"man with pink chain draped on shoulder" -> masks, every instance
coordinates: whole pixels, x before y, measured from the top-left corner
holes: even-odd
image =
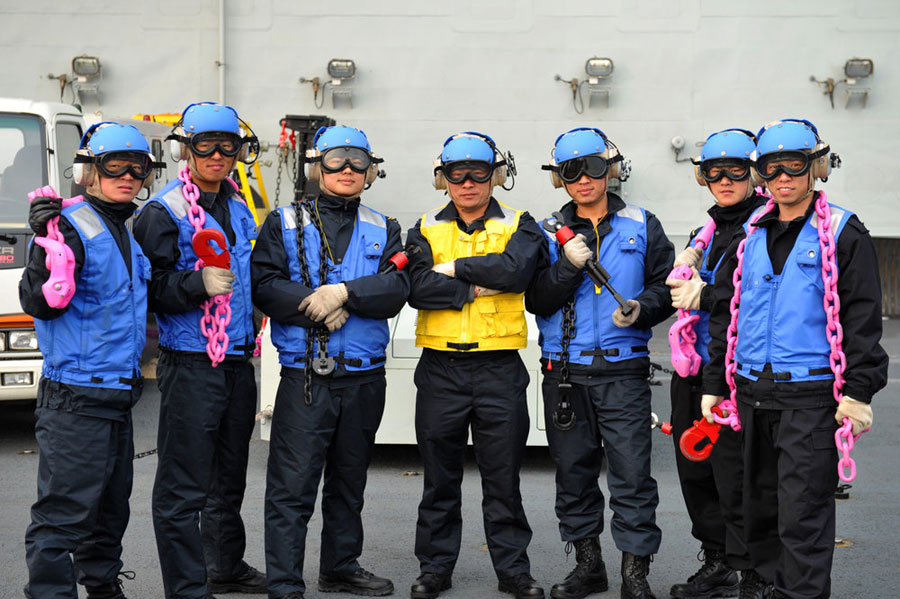
[[[867,229],[852,211],[828,202],[825,192],[814,190],[816,178],[825,181],[840,160],[820,138],[815,126],[807,120],[786,119],[769,124],[759,132],[754,164],[773,198],[744,224],[745,234],[733,240],[723,272],[734,272],[732,277],[716,277],[710,321],[709,362],[703,370],[702,414],[712,422],[712,406],[737,409],[744,436],[743,459],[743,493],[745,537],[753,567],[769,585],[762,596],[794,599],[830,597],[835,531],[835,491],[839,475],[846,481],[854,476],[856,467],[848,455],[854,441],[872,425],[871,397],[886,384],[888,357],[879,344],[882,330],[881,289],[875,250]]]
[[[255,374],[250,360],[255,344],[250,277],[250,253],[256,234],[254,217],[228,176],[237,160],[252,164],[258,152],[258,140],[232,107],[208,102],[188,105],[171,134],[173,157],[188,163],[138,214],[133,233],[152,263],[152,276],[149,287],[149,308],[156,313],[160,335],[160,358],[157,372],[161,398],[158,440],[159,458],[152,500],[152,512],[166,598],[211,598],[214,592],[266,593],[266,577],[243,560],[246,538],[240,511],[245,489],[249,444],[257,401]]]

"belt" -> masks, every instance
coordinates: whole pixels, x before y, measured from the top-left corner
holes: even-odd
[[[341,353],[333,357],[334,363],[354,367],[362,367],[365,363],[364,359],[354,358],[344,358],[344,352]],[[372,366],[382,363],[386,361],[386,356],[380,356],[368,359],[369,365]],[[305,362],[305,356],[296,356],[293,362]]]
[[[619,348],[607,349],[602,349],[598,348],[593,350],[582,350],[580,353],[581,356],[618,356],[620,352]],[[645,352],[649,351],[647,346],[632,346],[630,350],[634,353]]]
[[[122,384],[126,384],[134,387],[142,385],[144,380],[144,376],[134,376],[130,378],[126,377],[119,377],[118,381]],[[104,382],[103,378],[93,375],[91,377],[91,382],[99,384]]]
[[[462,351],[466,351],[470,350],[477,349],[479,345],[478,342],[470,343],[461,343],[447,342],[447,348]]]
[[[792,376],[790,372],[772,372],[770,364],[767,364],[762,371],[751,368],[749,370],[749,374],[760,379],[779,381],[787,381],[791,380]],[[822,368],[812,368],[808,369],[809,376],[818,376],[832,374],[831,367],[824,367]],[[743,370],[743,365],[736,363],[739,370]]]

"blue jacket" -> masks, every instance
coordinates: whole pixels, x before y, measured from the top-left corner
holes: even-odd
[[[343,327],[329,335],[328,354],[349,371],[362,371],[379,367],[385,362],[385,350],[389,340],[389,330],[386,320],[363,318],[351,312]],[[333,284],[377,273],[387,240],[387,218],[361,204],[358,209],[356,225],[342,262],[338,265],[329,263],[326,284]],[[304,366],[308,328],[286,324],[272,320],[272,340],[279,352],[279,360],[282,365],[297,368]],[[297,254],[297,225],[293,206],[279,208],[282,227],[282,239],[287,257],[291,280],[302,282],[299,260]],[[302,227],[305,259],[313,289],[320,286],[320,234],[304,209]]]
[[[231,269],[235,276],[230,304],[232,315],[226,330],[229,337],[228,355],[243,355],[251,351],[254,338],[253,313],[250,284],[250,258],[252,247],[251,241],[256,239],[255,221],[250,210],[238,196],[232,195],[228,200],[228,206],[231,217],[231,227],[235,236],[235,242],[228,247],[231,258]],[[175,266],[176,270],[193,270],[197,257],[192,246],[192,239],[195,231],[187,216],[190,204],[182,195],[183,182],[175,178],[149,201],[161,203],[179,228],[178,246],[179,256]],[[156,313],[160,331],[160,343],[163,347],[181,351],[206,352],[207,339],[200,333],[200,321],[203,314],[202,308],[180,313]],[[224,232],[222,226],[207,213],[204,227]]]
[[[775,381],[803,381],[832,379],[833,375],[829,365],[830,346],[826,337],[826,317],[823,305],[824,287],[822,276],[822,260],[817,229],[817,214],[813,212],[804,225],[780,274],[774,274],[767,248],[767,237],[764,230],[748,236],[745,244],[741,281],[737,348],[735,358],[740,376],[756,381],[767,363],[771,363]],[[836,243],[852,213],[830,203],[831,225]]]
[[[68,384],[117,389],[131,389],[139,372],[139,361],[145,342],[147,303],[147,287],[150,277],[150,264],[137,243],[129,234],[132,270],[130,274],[115,240],[99,215],[87,202],[81,202],[62,210],[62,216],[67,219],[79,236],[84,248],[85,260],[76,284],[76,291],[66,311],[58,317],[50,320],[34,319],[39,346],[43,354],[43,377]]]
[[[619,328],[613,324],[611,316],[618,305],[610,292],[604,288],[599,294],[589,276],[585,275],[575,294],[576,334],[569,344],[569,362],[576,364],[591,364],[595,355],[603,355],[610,363],[649,355],[647,344],[651,336],[651,330],[644,330],[633,327]],[[647,248],[647,216],[642,208],[626,206],[610,217],[611,232],[604,237],[599,249],[598,261],[610,273],[610,282],[621,295],[627,298],[637,297],[644,289],[644,267]],[[563,311],[558,309],[550,318],[537,317],[543,358],[559,360],[561,350]],[[545,231],[552,264],[559,260],[559,246],[554,237]]]

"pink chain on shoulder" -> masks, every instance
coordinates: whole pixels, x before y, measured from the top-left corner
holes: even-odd
[[[838,273],[835,258],[836,244],[831,226],[831,213],[825,192],[820,192],[815,207],[817,218],[817,227],[822,260],[822,273],[825,289],[823,301],[827,321],[826,328],[826,336],[830,346],[829,360],[831,369],[834,374],[833,393],[834,399],[839,403],[843,400],[842,390],[845,380],[843,374],[846,368],[846,358],[842,349],[843,331],[840,322],[840,300],[837,288]],[[856,474],[856,463],[850,456],[850,452],[861,435],[870,429],[863,430],[859,435],[852,435],[852,421],[845,417],[842,424],[835,433],[836,446],[841,455],[838,466],[839,477],[846,482],[854,481]]]
[[[694,376],[698,374],[702,359],[695,349],[697,337],[692,327],[700,319],[699,315],[691,314],[689,310],[679,308],[678,313],[678,318],[669,330],[668,337],[672,356],[671,359],[673,367],[678,374],[683,377]],[[710,245],[716,226],[714,221],[711,217],[693,240],[693,245],[702,252]],[[694,275],[689,265],[682,264],[672,270],[667,278],[688,280]]]
[[[737,409],[736,388],[734,377],[737,367],[734,358],[738,339],[737,324],[739,314],[741,277],[744,255],[744,248],[747,240],[757,228],[755,224],[761,217],[771,211],[775,205],[774,200],[768,191],[758,187],[756,192],[766,195],[769,199],[765,206],[749,223],[747,235],[740,242],[736,253],[738,262],[732,276],[734,291],[730,304],[731,319],[727,331],[727,345],[725,363],[725,374],[727,383],[729,387],[729,398],[719,404],[723,411],[727,411],[728,417],[722,418],[714,415],[715,421],[721,424],[730,426],[735,431],[741,430],[741,425]]]
[[[232,316],[230,301],[232,293],[211,297],[202,303],[203,315],[200,322],[200,332],[208,340],[206,350],[214,368],[224,360],[229,342],[229,337],[226,331]],[[195,230],[194,237],[203,228],[206,218],[205,210],[196,202],[200,197],[200,190],[193,182],[189,167],[185,166],[178,174],[178,179],[183,182],[182,191],[183,196],[190,204],[187,216]],[[194,265],[194,270],[200,270],[204,265],[202,260],[198,259]],[[215,304],[214,314],[210,312]]]

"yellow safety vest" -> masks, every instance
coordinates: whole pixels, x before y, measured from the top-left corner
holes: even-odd
[[[525,348],[527,344],[527,327],[524,315],[524,293],[502,293],[497,295],[475,298],[473,302],[467,302],[460,311],[451,309],[433,310],[419,310],[416,329],[416,346],[440,350],[481,351]],[[437,220],[437,214],[445,207],[440,207],[422,216],[419,230],[430,244],[435,264],[450,262],[455,259],[503,252],[511,236],[517,229],[522,212],[498,202],[503,212],[502,217],[485,219],[485,228],[468,235],[459,230],[455,220]]]

